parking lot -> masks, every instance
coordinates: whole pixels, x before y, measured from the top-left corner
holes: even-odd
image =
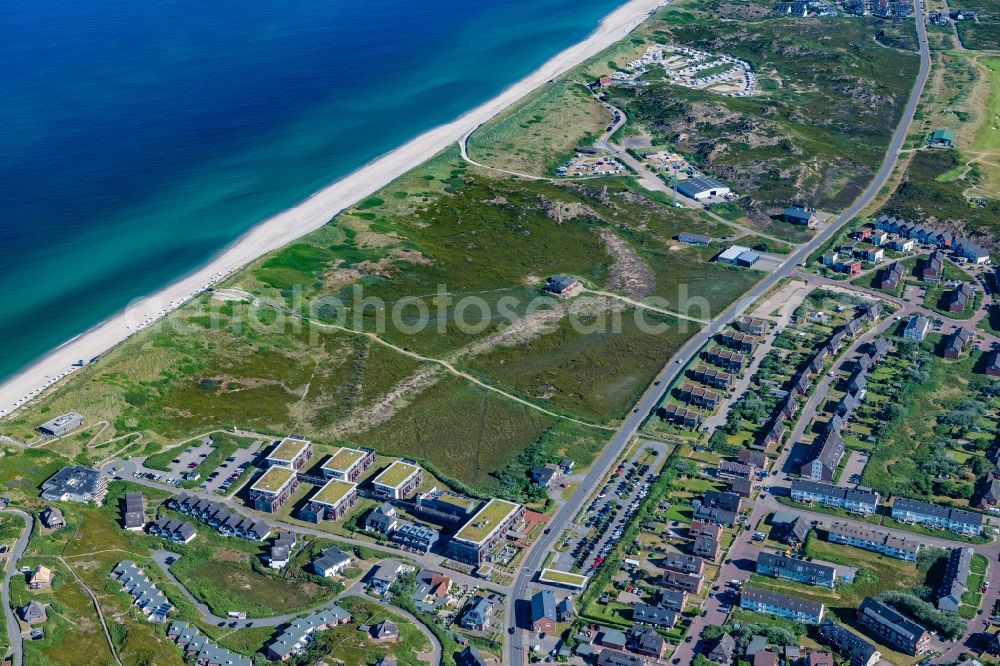
[[[622,460],[607,482],[594,497],[572,529],[574,533],[569,539],[567,549],[561,553],[556,568],[568,571],[574,568],[584,575],[592,575],[603,563],[605,558],[621,537],[626,526],[648,494],[650,486],[666,458],[664,446],[656,444],[642,444],[630,460]],[[655,455],[649,454],[650,449],[655,451]]]
[[[236,482],[246,468],[250,466],[263,444],[263,440],[257,440],[250,447],[237,449],[234,454],[226,459],[214,470],[209,473],[202,485],[205,490],[222,494],[228,494],[232,484]]]
[[[205,437],[199,445],[188,447],[178,454],[169,465],[169,469],[165,472],[150,471],[143,474],[143,476],[159,482],[177,485],[211,453],[212,447],[209,443],[211,438]]]
[[[868,453],[859,451],[851,451],[837,484],[842,487],[855,487],[860,483],[864,469],[868,461]]]
[[[258,440],[248,447],[238,449],[214,469],[205,469],[204,464],[215,448],[210,444],[211,439],[206,437],[201,443],[179,451],[169,465],[169,471],[144,470],[135,472],[135,476],[141,476],[159,482],[178,486],[183,481],[200,481],[199,489],[226,495],[233,485],[256,457],[263,444],[263,440]]]

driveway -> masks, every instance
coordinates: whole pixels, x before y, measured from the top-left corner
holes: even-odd
[[[859,451],[850,451],[848,459],[836,485],[841,487],[852,488],[856,487],[860,482],[865,467],[869,459],[867,453]]]

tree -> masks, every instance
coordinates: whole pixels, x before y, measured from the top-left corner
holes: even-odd
[[[723,628],[717,625],[710,625],[703,628],[700,635],[701,638],[707,640],[715,640],[721,637],[725,632]]]
[[[979,479],[980,479],[988,474],[992,471],[993,467],[992,463],[987,458],[979,456],[974,456],[967,461],[968,469]]]
[[[911,594],[902,592],[890,591],[878,595],[878,600],[913,618],[917,622],[931,629],[936,629],[943,638],[953,640],[964,634],[967,625],[960,618],[940,612],[931,604]]]

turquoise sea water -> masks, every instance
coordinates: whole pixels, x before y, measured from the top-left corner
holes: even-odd
[[[496,2],[447,0],[302,0],[239,2],[231,0],[130,3],[108,0],[51,0],[45,3],[0,3],[0,205],[0,288],[6,299],[0,311],[0,378],[8,375],[139,298],[198,266],[257,222],[292,205],[377,156],[487,100],[562,49],[585,38],[621,0],[517,0]]]

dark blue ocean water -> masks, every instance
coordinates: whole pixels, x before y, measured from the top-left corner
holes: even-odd
[[[141,2],[102,0],[49,0],[37,3],[0,3],[0,286],[5,300],[0,312],[0,377],[6,376],[125,306],[130,300],[153,291],[204,262],[255,223],[291,205],[375,157],[485,101],[565,47],[583,39],[621,0],[243,0],[180,0]]]

